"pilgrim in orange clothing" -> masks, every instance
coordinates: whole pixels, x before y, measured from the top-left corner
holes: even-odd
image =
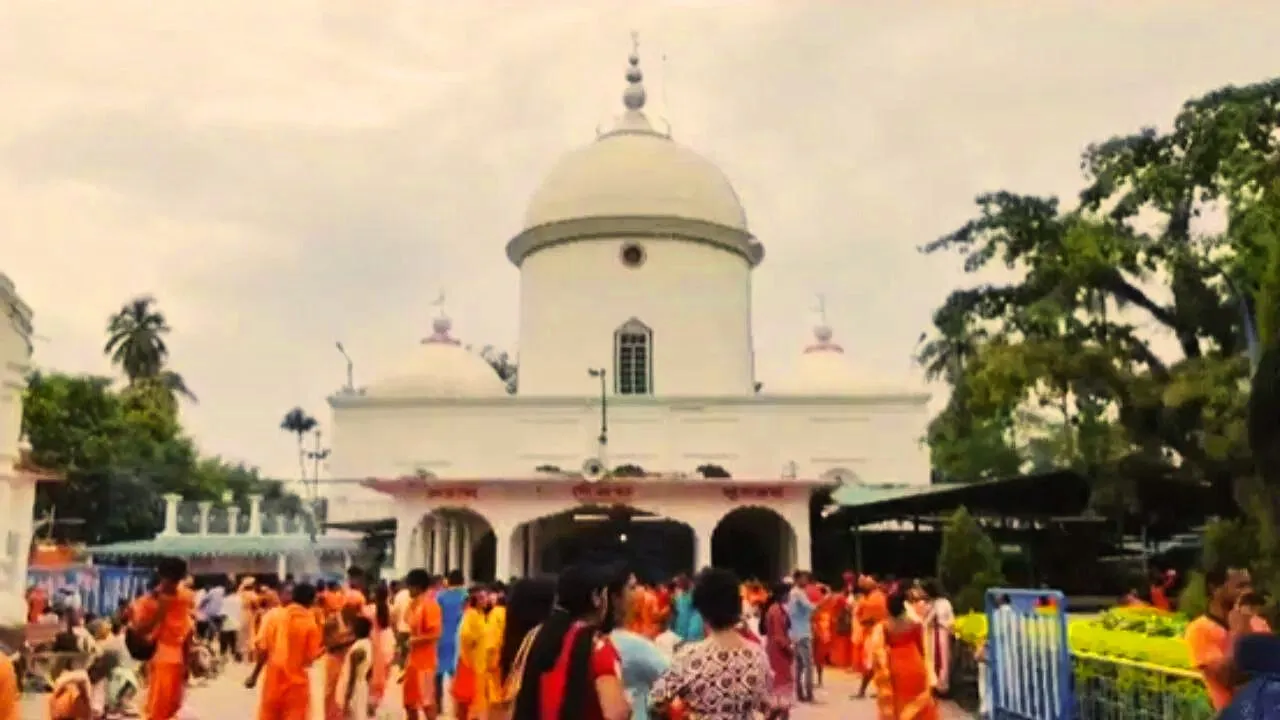
[[[29,589],[27,594],[28,616],[28,622],[33,623],[38,622],[48,608],[48,596],[44,589],[38,585],[34,585]]]
[[[144,717],[159,720],[166,720],[173,717],[181,709],[185,694],[187,677],[187,653],[194,629],[195,595],[182,585],[188,573],[185,561],[175,558],[165,558],[157,565],[158,584],[152,592],[138,599],[133,606],[131,626],[135,632],[150,639],[154,643],[155,651],[147,666],[147,694]]]
[[[362,613],[367,601],[364,593],[365,575],[359,567],[352,566],[348,571],[346,587],[333,583],[325,594],[325,642],[327,653],[325,659],[325,720],[342,720],[342,699],[338,697],[338,689],[347,652],[354,640],[351,631],[351,624]]]
[[[835,597],[832,615],[833,634],[829,654],[830,663],[833,667],[848,668],[852,667],[852,643],[853,627],[852,616],[855,587],[855,574],[847,570],[842,576],[843,584],[839,592],[833,593]]]
[[[814,660],[815,669],[820,673],[822,668],[831,665],[831,651],[834,638],[836,615],[841,602],[841,595],[823,587],[823,594],[818,603],[812,618],[812,628]]]
[[[19,712],[20,690],[15,667],[9,656],[5,653],[0,653],[0,720],[19,720]]]
[[[265,674],[259,699],[258,720],[309,720],[311,697],[310,666],[324,651],[321,629],[309,607],[315,602],[315,589],[309,584],[301,583],[292,588],[291,603],[265,617],[256,644],[260,658],[259,667]]]
[[[430,577],[424,569],[414,569],[407,574],[406,583],[411,599],[406,620],[409,631],[409,653],[403,676],[403,699],[407,720],[434,720],[438,711],[438,700],[435,696],[434,677],[437,665],[437,646],[442,630],[442,616],[439,604],[428,592]]]
[[[860,582],[865,594],[855,610],[855,669],[864,676],[859,695],[864,696],[872,678],[867,656],[866,646],[871,640],[877,627],[889,617],[888,596],[872,577],[864,576]]]

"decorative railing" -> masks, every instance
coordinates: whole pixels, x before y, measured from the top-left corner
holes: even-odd
[[[243,535],[253,532],[253,517],[251,502],[234,505],[208,505],[195,501],[179,501],[175,509],[175,529],[178,534],[186,535],[201,534],[202,528],[202,514],[207,513],[202,530],[210,535],[238,534]],[[308,532],[311,526],[311,518],[302,502],[293,498],[283,501],[261,501],[259,508],[260,532],[265,535],[288,534]],[[327,518],[328,504],[323,500],[316,504],[317,520],[322,527]]]
[[[1080,652],[1073,654],[1073,665],[1076,717],[1080,720],[1210,720],[1215,714],[1204,688],[1203,681],[1195,672]]]

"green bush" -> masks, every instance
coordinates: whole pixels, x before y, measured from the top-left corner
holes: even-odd
[[[1180,613],[1190,617],[1195,617],[1204,613],[1207,609],[1208,604],[1207,591],[1204,572],[1196,570],[1189,574],[1185,586],[1179,595],[1177,601],[1177,608]]]
[[[1004,579],[1001,569],[1001,559],[994,543],[966,508],[960,507],[949,519],[943,531],[940,551],[938,557],[937,575],[943,586],[953,590],[952,601],[956,611],[960,613],[982,610],[986,589],[1003,584]]]

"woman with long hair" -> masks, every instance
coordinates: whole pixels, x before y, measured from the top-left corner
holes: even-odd
[[[370,603],[364,608],[364,616],[373,624],[370,637],[371,653],[371,668],[369,682],[369,694],[370,716],[376,715],[376,710],[380,705],[389,679],[391,666],[395,653],[395,640],[390,611],[390,590],[386,583],[382,582],[375,587]]]
[[[760,712],[769,712],[768,661],[758,645],[745,637],[739,630],[742,608],[738,579],[732,572],[711,567],[699,573],[693,590],[692,605],[703,619],[708,629],[706,638],[679,649],[671,667],[654,683],[649,696],[650,707],[659,713],[665,713],[678,703],[689,716],[704,720],[747,720]]]
[[[622,683],[619,656],[608,635],[621,621],[622,600],[627,576],[619,568],[578,565],[564,570],[557,582],[556,605],[531,644],[513,711],[514,720],[628,720],[631,708]]]
[[[869,640],[869,652],[871,659],[871,677],[877,692],[876,701],[878,720],[940,720],[939,709],[932,692],[929,667],[925,660],[924,626],[909,618],[906,598],[900,593],[895,593],[888,598],[888,619],[875,627]]]
[[[525,578],[515,582],[509,590],[509,598],[506,603],[506,614],[498,655],[497,667],[488,680],[496,689],[490,696],[488,720],[511,720],[512,707],[520,687],[520,681],[529,650],[540,626],[549,616],[555,603],[555,582],[548,578]]]
[[[777,583],[771,589],[770,594],[763,607],[762,623],[765,639],[766,652],[771,672],[770,683],[770,716],[776,718],[787,718],[796,696],[794,667],[796,662],[794,648],[790,635],[790,621],[786,606],[792,587],[785,583]]]

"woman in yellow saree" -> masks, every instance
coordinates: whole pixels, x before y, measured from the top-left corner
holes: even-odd
[[[458,720],[474,720],[485,716],[485,688],[483,684],[483,672],[486,666],[485,647],[485,591],[475,587],[470,594],[458,630],[458,663],[450,692],[455,702],[454,717]]]
[[[872,677],[876,692],[877,720],[940,720],[939,709],[933,694],[929,669],[924,652],[924,625],[908,618],[906,601],[903,595],[895,594],[888,599],[889,619],[876,627],[871,636],[869,649]]]

